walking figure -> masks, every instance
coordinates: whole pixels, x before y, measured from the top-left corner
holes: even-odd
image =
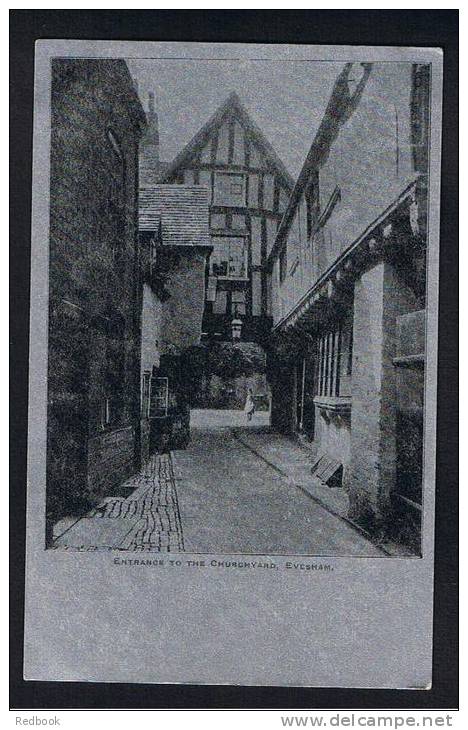
[[[249,388],[247,394],[244,410],[247,416],[247,420],[250,421],[252,420],[252,417],[255,411],[255,404],[253,396],[253,392],[251,388]]]

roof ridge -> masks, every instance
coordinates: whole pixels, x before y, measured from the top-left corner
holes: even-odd
[[[264,133],[252,118],[250,113],[244,105],[240,97],[236,91],[232,91],[224,101],[192,138],[175,157],[172,162],[163,174],[161,180],[164,181],[174,173],[201,142],[205,142],[216,125],[221,123],[222,119],[233,105],[237,107],[243,119],[244,124],[249,128],[262,150],[269,159],[272,164],[287,182],[291,188],[294,186],[294,180],[272,145],[266,137]]]

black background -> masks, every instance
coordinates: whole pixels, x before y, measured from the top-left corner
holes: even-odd
[[[389,709],[458,708],[458,325],[458,10],[420,10],[222,11],[38,10],[10,10],[10,120],[11,126],[10,149],[10,333],[11,350],[10,369],[11,414],[10,419],[10,531],[11,547],[10,610],[11,620],[10,649],[11,655],[10,704],[11,708],[104,708],[226,709],[230,708]],[[27,681],[22,680],[27,404],[33,90],[34,44],[39,38],[122,40],[331,44],[441,47],[444,51],[444,71],[440,283],[436,537],[434,647],[433,687],[430,691],[333,689],[222,686],[150,685]]]

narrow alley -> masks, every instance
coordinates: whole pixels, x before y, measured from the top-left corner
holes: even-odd
[[[191,413],[191,441],[186,449],[153,458],[141,473],[124,484],[119,496],[106,498],[99,507],[55,536],[54,547],[71,550],[110,550],[226,554],[356,556],[383,556],[382,552],[346,522],[326,509],[301,488],[299,472],[307,474],[307,460],[287,438],[270,433],[267,413],[257,411],[251,424],[247,424],[243,411],[198,410]],[[268,442],[282,456],[282,470],[261,455],[262,440]]]

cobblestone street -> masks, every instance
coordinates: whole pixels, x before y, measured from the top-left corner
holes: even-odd
[[[286,438],[269,432],[267,412],[257,412],[249,424],[242,411],[204,411],[191,411],[192,438],[188,448],[169,455],[154,456],[142,472],[125,483],[119,491],[130,496],[107,497],[97,508],[81,519],[56,526],[54,548],[79,551],[102,550],[272,555],[276,554],[368,556],[383,556],[382,552],[337,515],[322,506],[319,498],[307,493],[310,469],[305,453]]]
[[[62,549],[83,551],[104,550],[120,550],[156,552],[183,551],[184,545],[171,456],[166,455],[152,457],[141,473],[123,485],[123,490],[132,492],[129,497],[108,497],[93,511],[64,529],[55,539],[53,547]]]

